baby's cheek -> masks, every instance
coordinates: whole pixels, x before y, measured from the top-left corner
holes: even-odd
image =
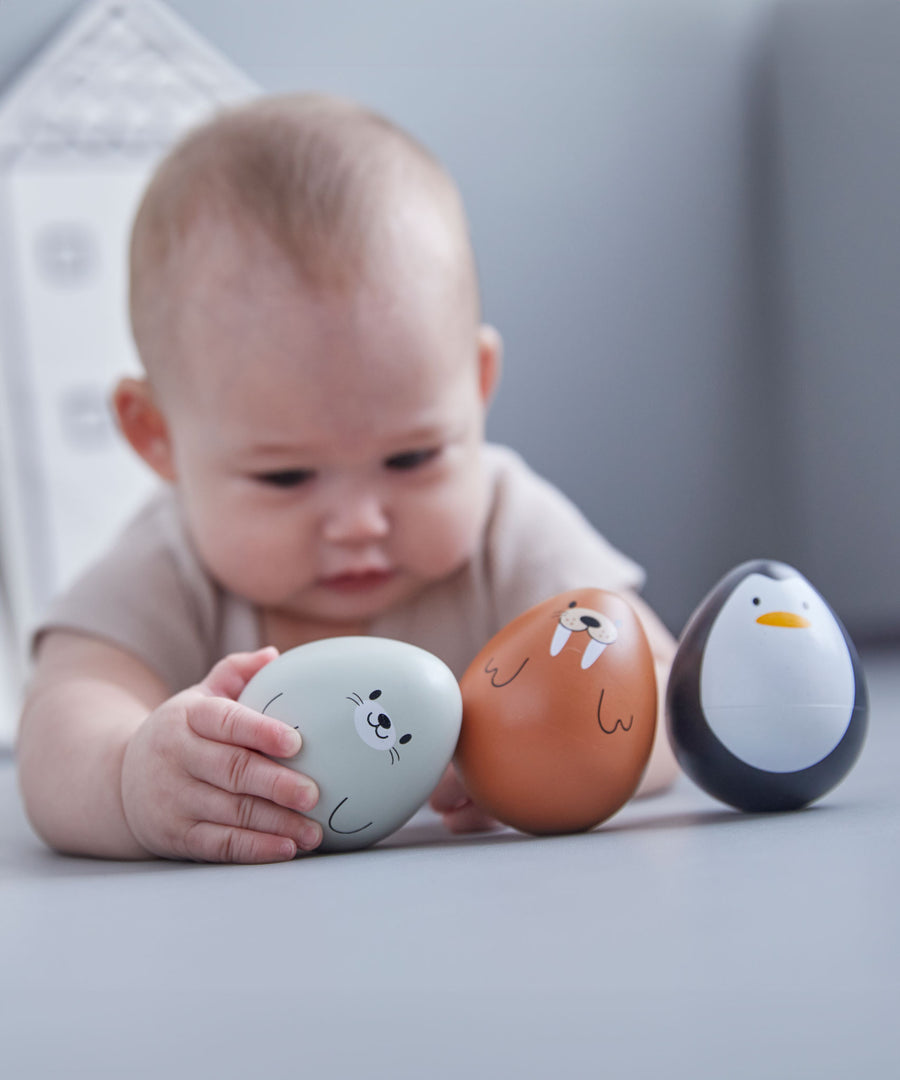
[[[415,505],[406,508],[402,522],[402,542],[413,567],[429,578],[437,579],[454,571],[472,555],[477,547],[483,525],[484,515],[478,486],[470,483],[454,485],[417,501]]]
[[[260,528],[245,515],[239,515],[217,528],[205,529],[195,538],[201,558],[214,578],[228,589],[258,603],[274,603],[296,576],[298,568],[304,561],[298,545],[289,545],[286,532],[275,528]]]

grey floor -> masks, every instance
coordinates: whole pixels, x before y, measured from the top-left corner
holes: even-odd
[[[109,863],[53,856],[33,838],[18,806],[12,760],[0,760],[0,1075],[11,1079],[52,1077],[457,1078],[504,1077],[879,1078],[900,1076],[900,784],[900,655],[867,654],[872,709],[870,737],[859,764],[841,786],[805,812],[747,817],[719,806],[684,779],[663,797],[629,805],[607,825],[588,835],[538,840],[507,831],[487,838],[450,839],[427,811],[375,850],[258,868]]]

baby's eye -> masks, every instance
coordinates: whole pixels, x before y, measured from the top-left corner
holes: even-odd
[[[301,469],[293,469],[269,472],[260,474],[256,477],[260,482],[269,486],[280,488],[292,488],[300,486],[310,481],[314,475],[313,471]]]
[[[409,471],[420,467],[432,461],[440,452],[439,448],[430,448],[425,450],[411,451],[393,455],[385,460],[385,465],[389,470],[404,471]]]

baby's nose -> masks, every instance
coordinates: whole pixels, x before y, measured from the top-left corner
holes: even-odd
[[[386,509],[376,497],[371,495],[360,495],[341,501],[333,507],[327,518],[324,529],[325,539],[331,543],[354,544],[371,542],[383,539],[389,534],[390,527]]]

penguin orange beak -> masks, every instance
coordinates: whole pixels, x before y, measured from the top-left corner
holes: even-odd
[[[757,623],[769,626],[774,626],[798,628],[807,628],[811,625],[809,620],[804,617],[791,612],[779,611],[774,611],[763,615],[757,618]]]

